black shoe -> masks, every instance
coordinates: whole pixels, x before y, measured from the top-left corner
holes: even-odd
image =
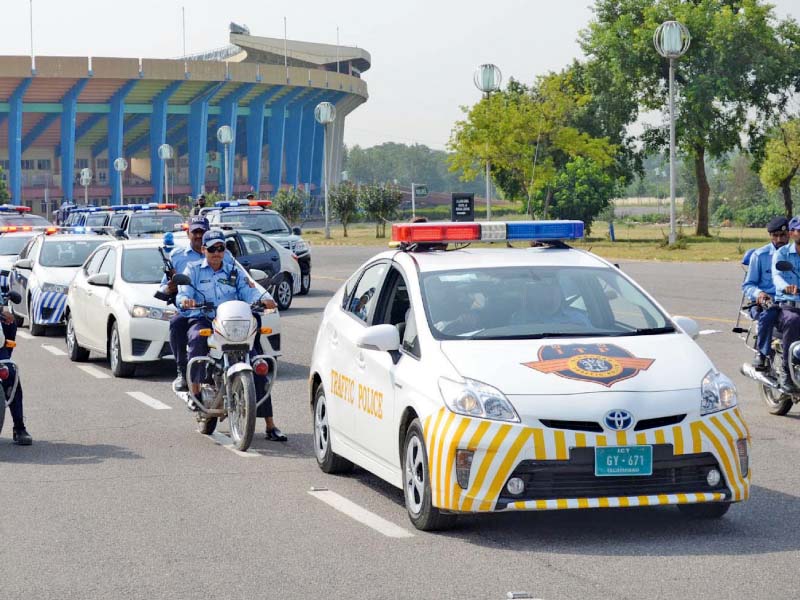
[[[280,431],[276,426],[271,429],[267,429],[265,435],[266,439],[270,441],[281,442],[285,442],[288,440],[287,436]]]
[[[24,426],[21,428],[13,428],[13,442],[18,445],[25,446],[32,445],[32,438],[25,428]]]
[[[753,367],[756,371],[767,371],[767,361],[765,356],[759,353],[756,353],[751,363]]]
[[[177,377],[173,382],[173,389],[176,391],[188,391],[188,385],[184,375],[179,372]]]

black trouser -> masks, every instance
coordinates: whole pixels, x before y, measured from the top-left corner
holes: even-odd
[[[187,356],[187,349],[189,322],[188,318],[179,312],[170,319],[169,334],[169,340],[172,352],[175,359],[178,370],[185,376],[188,359]]]
[[[778,328],[782,335],[783,353],[782,359],[784,368],[787,374],[789,373],[790,355],[790,345],[794,342],[800,340],[800,309],[782,306],[778,318]]]
[[[13,421],[13,426],[16,430],[24,428],[23,401],[23,393],[21,380],[15,392],[13,400],[10,404],[9,408]],[[9,370],[9,377],[5,380],[1,382],[5,393],[5,398],[8,398],[17,375],[16,369],[11,365],[7,365]],[[17,326],[14,322],[8,323],[2,322],[2,329],[6,340],[14,341],[16,337]],[[5,360],[10,359],[13,349],[3,346],[0,350],[0,360]]]

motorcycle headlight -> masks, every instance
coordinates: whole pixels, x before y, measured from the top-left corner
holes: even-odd
[[[446,406],[453,412],[463,415],[494,420],[516,422],[520,422],[520,419],[511,403],[500,390],[481,382],[465,378],[463,382],[457,382],[440,376],[439,381],[439,389]]]
[[[68,286],[49,283],[42,283],[41,288],[42,292],[54,292],[64,294],[68,293]]]
[[[251,328],[251,320],[224,320],[219,323],[220,333],[228,340],[235,343],[247,341]]]
[[[735,385],[728,377],[712,368],[704,377],[701,384],[701,415],[706,415],[733,407],[737,405],[737,394]]]

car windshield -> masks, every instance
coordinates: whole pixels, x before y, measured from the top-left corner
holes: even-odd
[[[424,273],[421,278],[426,314],[431,331],[436,339],[536,339],[540,338],[650,335],[673,332],[674,328],[666,316],[636,287],[614,270],[606,268],[552,267],[499,267]]]
[[[9,256],[18,255],[19,253],[32,236],[14,236],[4,235],[0,237],[0,255]]]
[[[0,217],[0,226],[47,226],[52,225],[47,220],[40,216],[36,215],[30,215],[22,217],[20,216],[6,217]]]
[[[220,217],[222,223],[241,223],[242,228],[260,232],[266,234],[291,234],[291,230],[281,216],[275,213],[253,212],[231,213],[223,212]]]
[[[39,263],[45,267],[78,267],[82,265],[90,253],[98,246],[109,239],[101,237],[82,240],[65,240],[54,237],[44,241],[39,259]]]
[[[105,226],[109,213],[96,213],[92,214],[89,214],[86,219],[85,225],[90,227],[95,226]]]
[[[163,262],[161,256],[156,247],[150,248],[129,248],[124,251],[122,258],[122,279],[127,282],[131,283],[148,284],[157,284],[161,282],[163,274]]]
[[[128,229],[128,234],[133,235],[139,235],[165,233],[174,231],[174,226],[183,222],[183,217],[175,213],[148,214],[142,213],[136,213],[131,215],[130,222]]]

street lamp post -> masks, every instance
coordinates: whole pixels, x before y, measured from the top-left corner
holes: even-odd
[[[502,81],[502,74],[499,68],[493,64],[483,64],[478,66],[475,71],[473,79],[476,86],[485,96],[488,99],[491,93],[499,89]],[[486,171],[485,175],[486,183],[486,208],[487,220],[491,220],[491,192],[490,161],[488,155],[488,141],[487,148]]]
[[[118,174],[118,180],[120,195],[120,204],[124,204],[123,183],[123,173],[128,167],[128,163],[126,159],[122,157],[120,157],[114,160],[113,165]]]
[[[230,195],[229,190],[233,188],[230,186],[231,172],[229,162],[229,147],[233,140],[232,130],[230,126],[224,125],[217,129],[217,139],[224,147],[224,188],[225,201],[229,200]]]
[[[84,205],[88,207],[88,186],[90,185],[93,175],[91,169],[87,168],[83,168],[80,172],[80,183],[84,188]]]
[[[676,145],[674,95],[674,66],[675,60],[684,54],[688,50],[691,40],[688,29],[682,24],[676,21],[666,21],[657,28],[654,34],[653,40],[656,51],[663,57],[669,59],[669,104],[670,126],[670,224],[669,243],[673,245],[676,241],[676,201],[675,197],[676,179]]]
[[[328,182],[329,176],[328,171],[330,167],[327,149],[327,127],[334,122],[336,117],[336,110],[334,105],[328,102],[320,102],[315,109],[315,120],[324,127],[323,159],[324,195],[325,225],[325,239],[330,239],[329,204]]]
[[[164,202],[169,203],[168,190],[168,165],[167,161],[173,158],[174,153],[171,145],[164,143],[158,147],[158,157],[163,161],[164,183]]]

